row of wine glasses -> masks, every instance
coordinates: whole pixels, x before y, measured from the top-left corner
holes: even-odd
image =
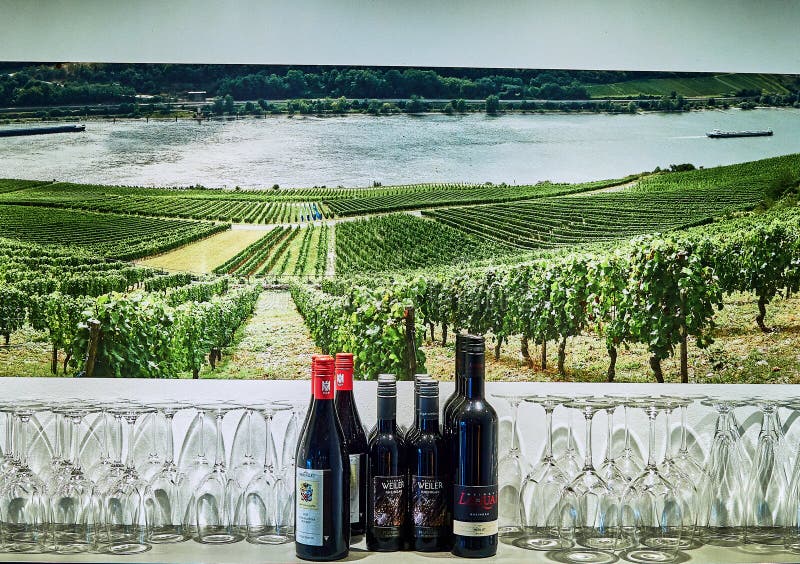
[[[293,540],[293,486],[294,450],[304,414],[304,405],[273,401],[242,404],[221,402],[201,403],[174,401],[145,404],[127,400],[96,402],[72,399],[54,402],[39,400],[0,403],[0,413],[5,417],[5,441],[0,458],[0,547],[4,552],[69,554],[96,551],[112,554],[133,554],[145,552],[155,544],[183,542],[192,539],[203,544],[227,544],[244,540],[256,544],[278,544]],[[174,442],[175,416],[180,414],[191,419],[177,460]],[[236,426],[233,443],[226,452],[222,428],[226,420]],[[277,452],[273,420],[281,416],[282,451]]]
[[[529,550],[546,551],[548,556],[559,562],[610,564],[620,558],[636,563],[675,562],[703,544],[734,547],[748,553],[767,554],[786,550],[800,554],[800,456],[791,456],[796,450],[787,445],[781,411],[793,420],[800,410],[800,401],[755,398],[733,400],[697,396],[581,397],[532,396],[494,394],[508,402],[512,412],[511,448],[500,461],[500,535],[509,543]],[[544,451],[536,464],[530,464],[520,449],[519,432],[520,408],[526,405],[538,406],[545,414]],[[708,448],[689,450],[687,411],[693,405],[714,410],[716,417],[715,431]],[[735,410],[741,408],[755,409],[761,422],[752,460],[748,453]],[[599,412],[605,414],[607,426],[605,448],[600,466],[594,467],[592,423]],[[634,446],[629,416],[635,410],[647,416],[647,449],[642,457]],[[558,409],[568,409],[569,429],[566,442],[554,453],[553,413]],[[583,415],[585,435],[582,461],[572,438],[572,414]],[[621,410],[624,421],[623,440],[614,441],[614,418]],[[659,418],[664,422],[663,444],[658,444],[656,430]],[[677,414],[681,417],[677,430],[672,427]],[[680,437],[677,447],[672,443],[675,433]],[[707,457],[699,458],[696,452],[709,452]]]

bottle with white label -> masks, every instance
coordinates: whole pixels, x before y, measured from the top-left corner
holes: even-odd
[[[429,378],[418,378],[416,387],[415,420],[413,431],[409,433],[407,443],[407,456],[410,478],[410,498],[408,519],[411,533],[410,540],[410,548],[415,551],[430,552],[449,550],[451,546],[449,532],[450,526],[447,488],[452,486],[446,479],[443,467],[446,463],[448,452],[439,428],[439,391],[438,382]]]
[[[455,466],[453,490],[453,555],[476,558],[496,555],[498,543],[498,421],[495,411],[485,398],[484,389],[485,359],[485,342],[482,336],[467,335],[463,343],[464,381],[464,399],[458,406],[453,415],[455,450],[453,462]]]
[[[313,397],[307,424],[299,441],[296,460],[295,501],[295,544],[297,557],[305,560],[320,561],[337,560],[348,556],[350,536],[350,464],[343,433],[334,404],[334,358],[329,356],[321,356],[316,359],[313,381]]]
[[[335,358],[336,378],[335,384],[336,392],[335,402],[337,415],[341,424],[346,444],[350,462],[351,477],[350,482],[350,516],[351,536],[359,536],[365,533],[367,497],[367,459],[368,445],[366,435],[353,397],[353,353],[337,353]]]
[[[407,493],[407,470],[405,458],[405,444],[399,434],[396,419],[396,403],[397,395],[396,378],[392,375],[380,375],[378,380],[376,433],[370,440],[369,446],[368,483],[369,492],[366,537],[367,549],[373,551],[396,551],[405,549],[407,532],[406,519],[408,498]]]

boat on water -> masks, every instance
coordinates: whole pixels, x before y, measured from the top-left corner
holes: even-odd
[[[723,138],[746,137],[770,136],[774,135],[772,130],[737,131],[723,131],[718,129],[714,129],[706,134],[710,138]]]
[[[81,132],[85,131],[86,126],[82,124],[71,124],[69,125],[63,125],[43,127],[14,128],[10,129],[0,129],[0,137],[24,136],[63,133]]]

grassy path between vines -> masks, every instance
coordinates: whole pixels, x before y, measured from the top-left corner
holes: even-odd
[[[297,379],[308,378],[310,366],[311,354],[321,352],[313,342],[302,318],[297,311],[288,291],[277,291],[267,290],[259,297],[254,314],[238,331],[233,345],[223,352],[223,361],[213,372],[207,365],[200,373],[201,378],[282,379]]]

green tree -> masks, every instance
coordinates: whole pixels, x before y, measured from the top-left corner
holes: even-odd
[[[500,106],[499,98],[495,95],[491,95],[486,98],[485,103],[485,109],[487,114],[495,114],[499,112]]]
[[[233,97],[228,94],[224,96],[223,101],[224,112],[230,114],[236,113],[235,106]]]

